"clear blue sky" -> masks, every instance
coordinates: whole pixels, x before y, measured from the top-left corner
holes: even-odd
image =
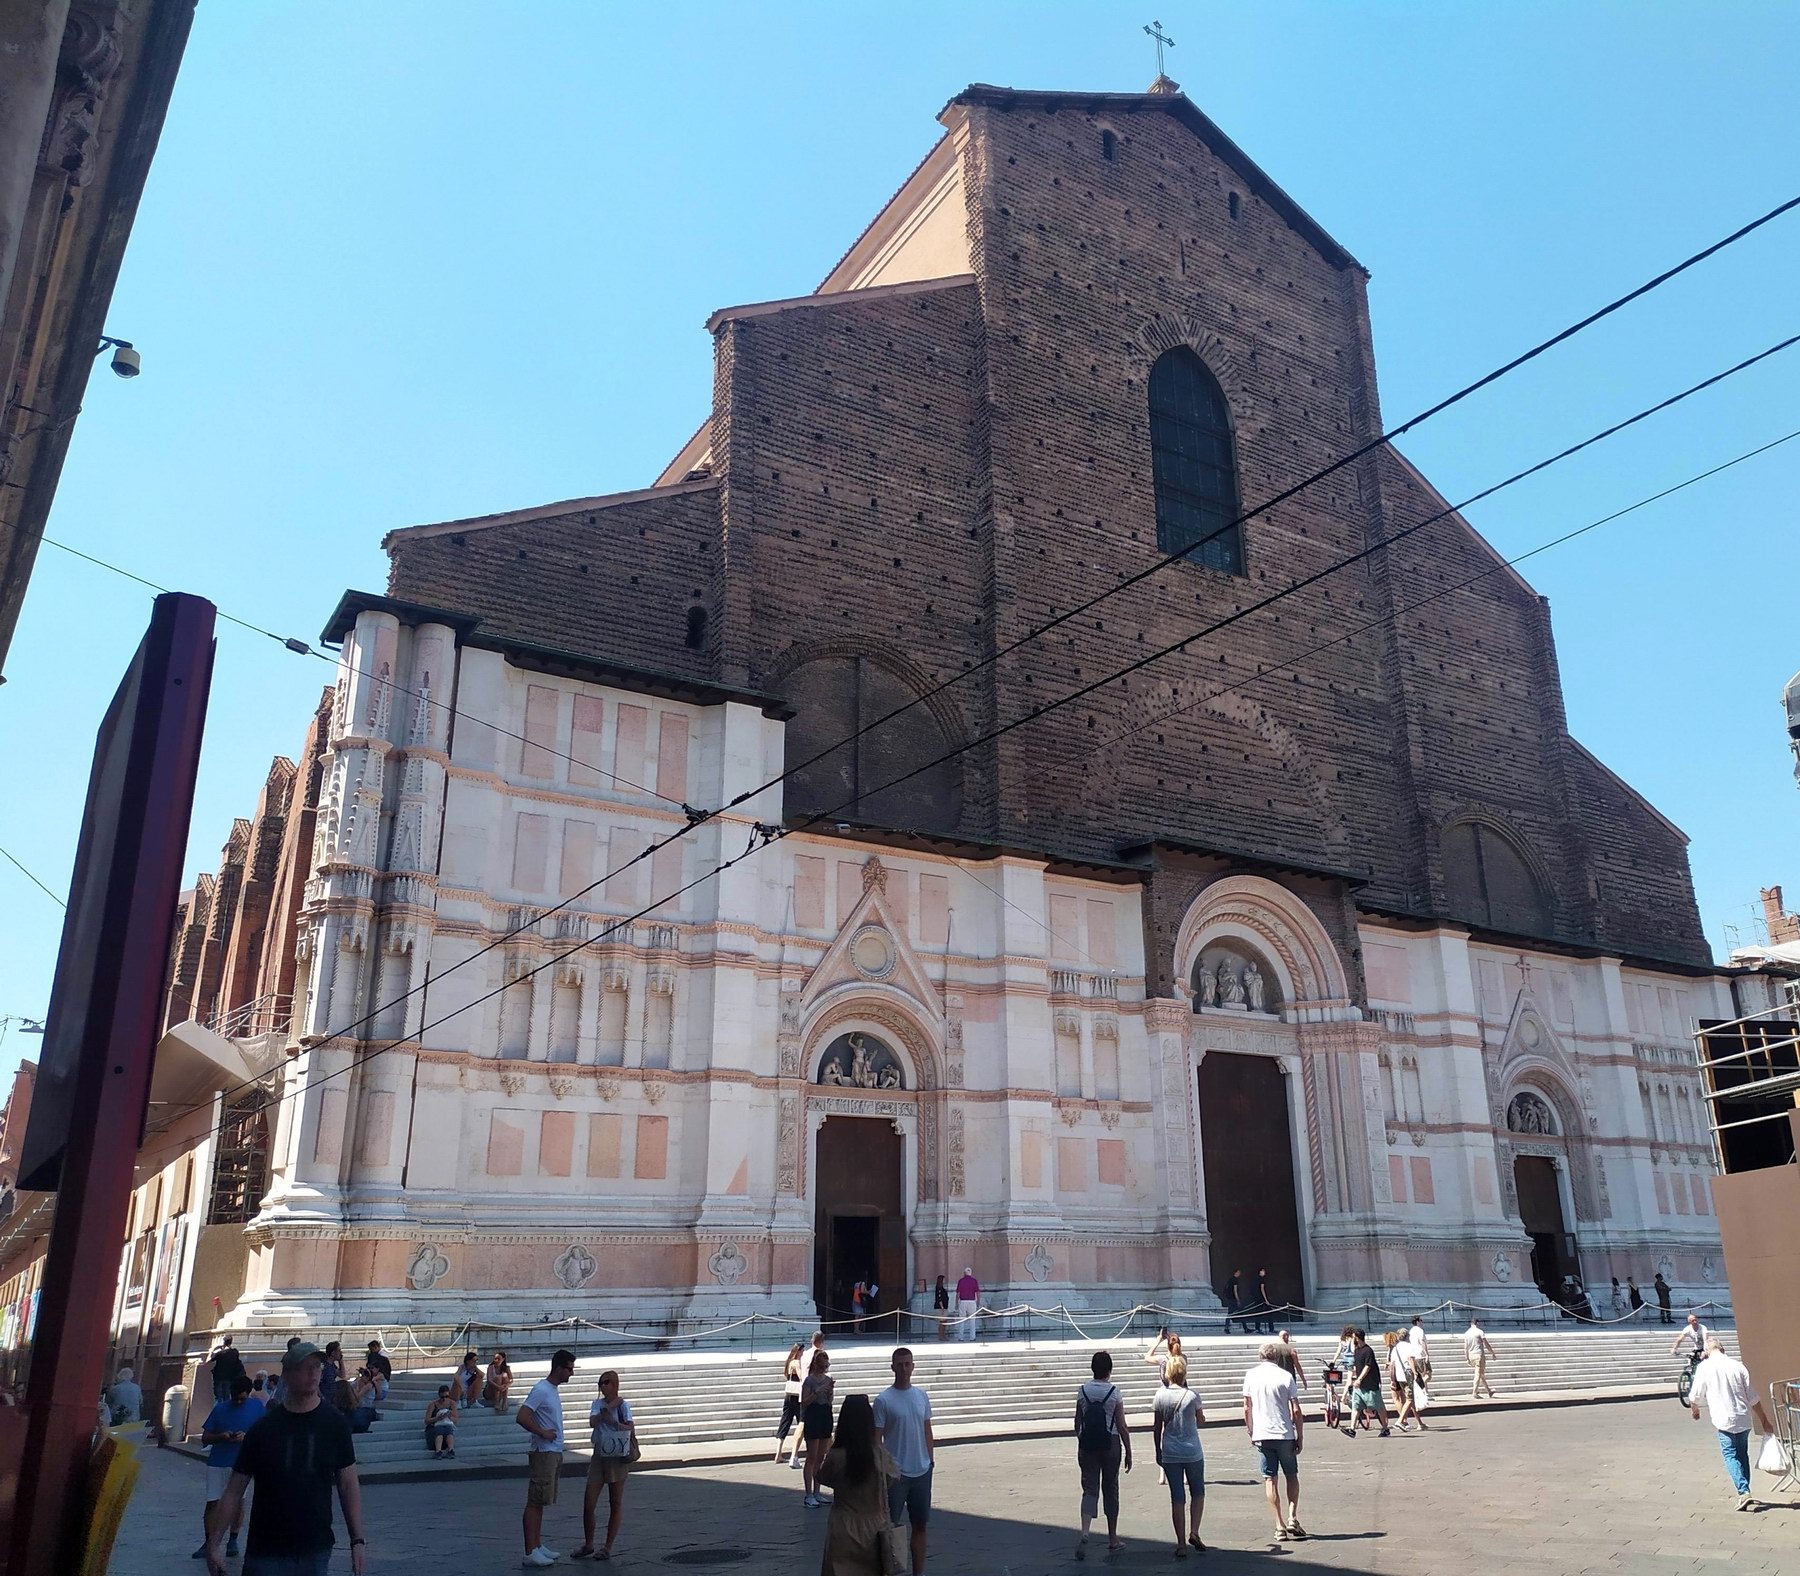
[[[1141,24],[1157,14],[1178,43],[1169,67],[1192,97],[1368,267],[1385,414],[1401,418],[1798,190],[1800,8],[1790,4],[1409,4],[903,5],[320,4],[202,4],[108,326],[142,347],[144,376],[128,384],[96,372],[67,464],[51,534],[282,631],[313,639],[343,588],[381,589],[385,529],[645,485],[705,416],[711,391],[709,311],[810,290],[935,139],[940,106],[967,82],[1135,91],[1155,73]],[[1531,563],[1526,573],[1552,601],[1571,731],[1685,829],[1709,937],[1746,927],[1759,885],[1784,880],[1800,896],[1800,807],[1782,737],[1779,690],[1800,662],[1796,624],[1799,444]],[[1405,451],[1454,499],[1800,327],[1800,213],[1408,438]],[[0,691],[0,841],[58,891],[69,878],[93,731],[148,613],[142,590],[46,548]],[[1800,351],[1473,513],[1474,523],[1509,555],[1800,424]],[[189,866],[213,869],[233,815],[249,814],[272,753],[294,753],[328,668],[223,625]],[[0,863],[0,1013],[45,1010],[62,914]],[[7,1040],[0,1069],[38,1042]]]

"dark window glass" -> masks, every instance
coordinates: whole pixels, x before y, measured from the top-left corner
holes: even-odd
[[[1192,561],[1233,574],[1244,574],[1241,528],[1235,523],[1239,511],[1234,452],[1225,398],[1216,380],[1193,351],[1181,346],[1162,355],[1150,371],[1149,406],[1158,543],[1163,553],[1185,553]]]

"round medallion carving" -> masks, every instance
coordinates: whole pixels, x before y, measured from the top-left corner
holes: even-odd
[[[893,972],[897,961],[897,954],[892,939],[883,927],[873,925],[862,926],[852,937],[848,949],[851,964],[863,978],[874,980],[884,979]]]

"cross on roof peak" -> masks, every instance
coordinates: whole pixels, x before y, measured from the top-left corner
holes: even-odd
[[[1154,94],[1172,94],[1179,91],[1179,84],[1167,76],[1165,69],[1165,49],[1176,47],[1176,41],[1162,30],[1160,19],[1146,25],[1141,29],[1156,42],[1158,74],[1148,91]]]

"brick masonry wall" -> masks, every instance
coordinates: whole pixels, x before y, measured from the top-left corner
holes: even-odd
[[[1241,496],[1251,505],[1284,490],[1380,429],[1363,275],[1320,251],[1185,124],[1149,100],[1104,110],[1022,96],[1006,107],[973,96],[962,155],[975,283],[727,317],[718,328],[712,434],[716,488],[553,520],[396,542],[392,594],[468,610],[521,637],[636,663],[775,688],[798,702],[797,741],[823,735],[845,700],[817,677],[857,656],[914,695],[1158,559],[1145,385],[1157,354],[1189,343],[1217,376],[1233,411]],[[1109,858],[1132,844],[1173,838],[1362,876],[1368,906],[1417,913],[1443,912],[1442,830],[1469,814],[1505,828],[1539,876],[1559,935],[1696,962],[1706,959],[1682,844],[1640,800],[1568,744],[1547,612],[1529,588],[1502,571],[1411,614],[1394,610],[1495,562],[1461,521],[1450,520],[971,754],[961,769],[961,829],[968,835],[1067,856]],[[1386,454],[1335,475],[1246,526],[1244,578],[1175,564],[953,689],[910,727],[872,741],[873,772],[1008,721],[1331,563],[1444,506],[1401,460]],[[704,652],[683,647],[685,609],[700,599],[712,614]]]

